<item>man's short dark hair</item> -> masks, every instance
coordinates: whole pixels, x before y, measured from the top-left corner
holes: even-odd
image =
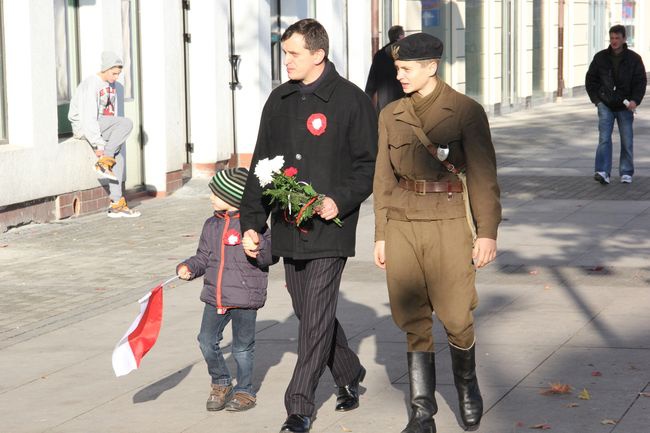
[[[291,37],[294,33],[297,34],[302,35],[305,41],[305,47],[312,52],[322,49],[325,54],[325,58],[327,58],[329,50],[329,40],[328,35],[324,27],[319,22],[314,19],[302,19],[289,26],[283,34],[280,40],[283,42]]]
[[[620,34],[623,38],[626,38],[626,30],[624,26],[622,25],[613,25],[609,30],[609,34],[616,33],[616,34]]]
[[[392,43],[396,42],[400,37],[404,35],[404,30],[402,26],[398,25],[393,25],[388,31],[389,42]]]

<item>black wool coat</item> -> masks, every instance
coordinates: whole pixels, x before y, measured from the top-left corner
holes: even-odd
[[[377,96],[377,112],[381,111],[386,105],[393,101],[405,96],[401,84],[396,78],[397,73],[391,53],[393,43],[389,43],[375,53],[368,76],[365,89],[366,94],[371,98],[376,92]]]
[[[627,44],[624,44],[621,61],[618,68],[618,73],[614,74],[614,66],[611,59],[612,51],[611,46],[597,53],[593,59],[586,74],[585,87],[591,101],[596,105],[600,102],[604,102],[611,110],[618,111],[627,109],[622,100],[636,101],[636,105],[640,105],[645,93],[647,82],[646,71],[641,56],[627,48]]]
[[[377,116],[370,100],[362,90],[338,74],[331,64],[313,93],[301,93],[301,84],[294,81],[284,83],[272,91],[263,109],[257,141],[251,164],[251,168],[240,209],[242,232],[251,229],[261,232],[269,215],[271,215],[272,255],[300,259],[354,256],[356,231],[360,205],[371,194],[377,148]],[[279,155],[284,157],[286,167],[292,166],[298,169],[296,179],[310,183],[317,192],[332,198],[338,207],[343,226],[339,227],[332,221],[325,221],[316,215],[301,225],[302,231],[288,221],[284,211],[275,205],[270,205],[254,172],[258,161],[265,158],[273,158]]]

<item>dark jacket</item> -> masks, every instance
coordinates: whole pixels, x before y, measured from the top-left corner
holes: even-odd
[[[259,309],[265,304],[268,278],[268,267],[274,262],[270,249],[270,231],[266,231],[260,238],[260,252],[256,260],[246,257],[241,242],[241,234],[239,212],[217,212],[205,221],[196,254],[178,265],[185,264],[189,267],[192,279],[205,275],[203,288],[200,297],[202,301],[219,309],[238,308]]]
[[[311,184],[318,193],[326,195],[334,200],[339,210],[339,217],[343,223],[342,227],[315,216],[301,225],[302,231],[286,221],[284,213],[278,206],[270,206],[257,177],[249,175],[240,209],[243,232],[250,228],[260,232],[271,212],[272,247],[273,255],[298,259],[310,259],[328,257],[347,257],[355,255],[355,237],[360,205],[371,193],[377,146],[377,116],[368,97],[356,86],[340,76],[332,66],[312,93],[302,94],[300,83],[289,81],[279,86],[269,96],[262,113],[257,141],[251,164],[252,172],[258,160],[283,155],[286,167],[291,166],[298,168],[297,179]],[[307,120],[314,114],[324,114],[326,127],[319,136],[308,129]]]
[[[377,111],[380,111],[389,103],[404,96],[403,90],[401,84],[396,77],[397,73],[392,56],[391,51],[392,43],[386,45],[376,52],[373,59],[367,80],[365,92],[371,99],[376,92],[377,96]]]
[[[611,46],[597,53],[594,57],[586,74],[585,87],[591,101],[596,105],[600,102],[605,103],[611,110],[618,111],[626,109],[623,100],[635,101],[639,106],[645,94],[647,82],[646,71],[641,57],[633,51],[627,48],[627,44],[624,43],[622,55],[617,74],[614,73],[614,66],[611,59],[612,51]]]

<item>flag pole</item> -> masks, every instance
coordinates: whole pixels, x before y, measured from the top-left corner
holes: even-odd
[[[180,277],[177,275],[167,280],[160,285],[164,286],[167,285],[169,283],[174,281]]]

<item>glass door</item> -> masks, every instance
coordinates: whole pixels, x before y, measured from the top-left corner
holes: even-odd
[[[544,87],[545,66],[544,57],[544,18],[543,11],[545,0],[533,0],[533,42],[532,59],[533,63],[532,67],[533,87],[533,97],[536,99],[540,99],[544,97],[545,90]]]
[[[443,56],[439,65],[438,72],[438,76],[444,81],[448,82],[446,77],[450,75],[450,70],[453,59],[453,52],[451,44],[450,30],[451,16],[448,4],[441,0],[421,0],[421,20],[422,32],[430,34],[436,37],[442,41],[444,47]]]
[[[123,58],[124,64],[122,76],[123,86],[118,87],[118,92],[123,91],[124,105],[123,110],[118,110],[133,122],[133,130],[126,143],[127,149],[127,181],[125,187],[131,189],[144,183],[144,165],[142,148],[144,138],[141,131],[141,103],[139,67],[139,34],[138,19],[139,9],[137,0],[122,0],[121,5],[122,33]]]
[[[502,108],[512,107],[516,101],[518,95],[517,82],[516,77],[518,77],[518,42],[515,36],[518,22],[518,8],[516,7],[515,0],[503,0],[502,13]]]
[[[53,4],[54,14],[54,34],[56,69],[57,104],[58,132],[60,137],[72,136],[72,128],[68,118],[68,114],[72,93],[80,81],[78,65],[78,23],[77,18],[78,0],[54,0]]]

